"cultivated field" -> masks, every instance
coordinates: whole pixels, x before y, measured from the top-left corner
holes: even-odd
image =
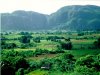
[[[100,62],[97,62],[100,60],[100,39],[99,41],[100,36],[100,32],[87,32],[83,31],[85,32],[16,32],[2,33],[1,36],[1,57],[2,57],[1,61],[4,66],[1,68],[3,72],[6,70],[12,71],[11,75],[14,75],[14,73],[17,75],[56,75],[94,75],[99,75],[100,71],[100,69],[96,66],[100,66]],[[88,74],[85,74],[84,71],[87,71]],[[81,67],[81,62],[84,65],[82,66]],[[80,69],[80,68],[82,68],[81,72]],[[90,62],[92,63],[87,63]],[[88,70],[83,70],[86,69]],[[99,60],[97,60],[98,58]],[[70,65],[72,66],[69,66]],[[9,68],[6,68],[7,67]],[[92,73],[94,74],[91,74]]]

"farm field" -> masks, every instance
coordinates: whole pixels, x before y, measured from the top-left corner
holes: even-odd
[[[1,2],[1,6],[6,9],[0,9],[0,24],[1,22],[0,31],[0,75],[100,75],[100,1],[98,0],[65,0],[67,1],[61,0],[11,0],[13,1],[2,0]]]
[[[99,59],[100,61],[100,39],[99,41],[100,36],[100,32],[94,33],[96,32],[79,32],[81,33],[75,32],[59,32],[61,33],[53,32],[47,32],[49,33],[43,32],[12,32],[9,33],[2,33],[1,36],[1,49],[2,47],[1,54],[1,63],[2,61],[5,66],[3,67],[2,65],[3,71],[4,71],[9,69],[9,73],[13,68],[12,74],[10,75],[22,75],[20,74],[29,75],[77,75],[84,75],[84,69],[91,75],[92,72],[95,75],[99,75],[100,71],[100,69],[96,66],[100,66],[99,63],[100,65]],[[89,68],[87,64],[84,64],[89,62],[92,62],[88,64],[92,67],[90,67]],[[80,73],[79,73],[80,68],[82,68],[82,72]],[[81,66],[81,64],[82,62],[83,66]],[[7,68],[4,67],[9,67]]]

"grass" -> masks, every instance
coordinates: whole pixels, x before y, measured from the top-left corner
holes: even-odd
[[[18,51],[29,51],[30,50],[35,51],[36,49],[35,48],[23,49],[17,48],[13,50]]]
[[[55,47],[59,44],[56,42],[43,40],[42,39],[41,43],[38,44],[37,48],[50,50],[54,50],[58,47]]]
[[[25,75],[48,75],[48,71],[38,69],[38,70],[33,71]]]
[[[50,71],[42,70],[38,69],[38,70],[33,71],[27,74],[24,75],[77,75],[73,73],[71,72],[72,73],[68,72],[55,71]]]
[[[14,49],[18,51],[19,50],[35,50],[36,48],[43,49],[52,50],[56,50],[57,49],[57,45],[59,45],[59,43],[57,42],[49,41],[45,40],[41,40],[41,42],[40,43],[36,43],[37,46],[36,47],[32,47],[25,49],[23,49],[19,48],[21,49],[18,48]],[[73,45],[73,49],[81,49],[81,47],[85,47],[83,48],[88,49],[88,47],[90,47],[93,43],[95,40],[87,39],[89,40],[78,40],[72,39],[71,41]],[[21,44],[18,40],[8,40],[5,42],[10,43],[16,43],[17,45],[18,46],[19,46],[20,48]],[[33,43],[33,41],[30,42]]]
[[[17,40],[7,40],[6,43],[14,43],[18,45],[19,46],[22,44]]]
[[[93,39],[83,40],[77,40],[73,39],[71,40],[73,44],[94,44],[92,43],[97,40]]]
[[[98,50],[72,50],[69,52],[75,56],[75,58],[77,58],[88,55],[96,55],[100,53],[100,52],[99,48]]]
[[[65,50],[66,53],[71,53],[69,54],[75,55],[73,56],[77,59],[84,56],[89,55],[96,55],[100,53],[100,50]],[[48,58],[54,58],[54,57],[62,55],[62,53],[58,53],[60,54],[49,54],[39,55],[36,57],[31,57],[25,58],[30,61],[34,60],[37,61],[47,57]]]
[[[33,71],[25,75],[69,75],[67,73],[58,71],[50,71],[42,70],[38,69],[38,70]]]
[[[36,57],[29,57],[25,59],[30,61],[34,60],[37,61],[42,59],[45,58],[53,58],[57,56],[59,54],[47,54],[43,55],[39,55]]]
[[[99,36],[100,38],[100,34],[94,34],[81,36],[77,36],[77,33],[72,33],[71,35],[67,34],[63,33],[65,34],[32,34],[33,37],[38,37],[38,36],[46,38],[49,36],[55,36],[68,38],[68,37],[72,38],[71,41],[73,45],[73,50],[65,50],[66,53],[70,53],[75,56],[76,60],[77,59],[79,58],[90,54],[91,55],[96,55],[100,53],[100,52],[99,48],[98,50],[89,50],[88,47],[92,45],[94,42],[95,41],[96,41]],[[57,42],[49,41],[45,40],[41,40],[41,42],[39,43],[34,43],[38,46],[34,47],[30,47],[25,49],[17,48],[13,49],[16,51],[26,51],[30,50],[35,51],[37,48],[42,49],[51,50],[49,51],[54,50],[58,49],[57,48],[57,44],[58,45],[60,44]],[[38,69],[38,70],[33,71],[25,75],[72,75],[69,73],[65,73],[57,71],[53,71],[49,72],[51,71],[42,70]],[[35,61],[33,60],[37,61],[47,57],[48,58],[55,58],[57,56],[63,55],[60,53],[58,54],[49,54],[39,55],[36,57],[32,56],[34,57],[27,57],[26,59],[30,61]],[[21,37],[23,35],[19,35],[14,33],[13,34],[5,35],[3,35],[5,38],[12,39]],[[6,40],[7,43],[15,43],[19,46],[21,46],[21,42],[20,44],[19,40]],[[6,51],[13,50],[11,49],[6,49],[5,52],[6,54]],[[89,39],[81,39],[85,37],[86,37]],[[31,43],[33,43],[33,41],[31,38]],[[81,49],[81,47],[84,47],[84,49]],[[79,38],[77,41],[76,38]],[[94,37],[96,38],[91,38]]]
[[[5,38],[12,39],[21,37],[21,35],[15,34],[7,34],[9,35],[4,35]]]
[[[98,50],[72,50],[70,51],[68,50],[65,52],[73,54],[75,57],[77,59],[84,56],[89,55],[96,55],[100,53],[100,52],[99,48]],[[70,73],[58,71],[50,71],[42,70],[38,69],[38,70],[33,71],[25,75],[77,75],[71,72],[72,73]],[[30,59],[33,60],[39,60],[43,58],[45,58],[45,56],[48,58],[52,58],[53,57],[54,59],[55,56],[59,56],[63,54],[52,54],[54,55],[50,54],[52,55],[41,55],[37,57],[33,58],[35,57],[29,58],[27,59],[30,60]]]

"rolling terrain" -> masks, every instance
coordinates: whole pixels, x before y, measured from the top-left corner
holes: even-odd
[[[66,6],[49,15],[39,13],[31,11],[28,11],[18,10],[11,13],[1,13],[1,28],[2,30],[0,39],[1,45],[0,60],[1,74],[4,75],[54,75],[100,75],[100,6],[88,5],[83,6],[79,5],[73,5],[71,6]]]
[[[1,27],[2,31],[28,31],[45,30],[62,30],[71,31],[75,31],[92,30],[90,31],[95,30],[100,30],[100,8],[99,6],[89,5],[82,6],[80,5],[75,5],[71,6],[66,6],[61,8],[57,11],[49,15],[39,13],[31,11],[25,11],[21,10],[15,11],[11,13],[1,13]]]

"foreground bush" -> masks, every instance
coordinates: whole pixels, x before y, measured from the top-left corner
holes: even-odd
[[[20,68],[27,69],[29,66],[28,62],[27,62],[23,57],[19,56],[14,57],[10,56],[8,57],[2,57],[2,58],[1,62],[2,60],[1,65],[1,71],[2,75],[7,75],[5,74],[10,75],[15,75],[15,72]]]
[[[73,55],[71,54],[64,54],[59,57],[55,59],[54,60],[53,66],[52,66],[54,70],[58,70],[64,72],[73,71],[74,69],[74,65],[76,60],[75,60]]]
[[[89,68],[85,66],[77,66],[75,69],[74,74],[81,75],[99,75],[99,72],[96,71],[95,68]]]

